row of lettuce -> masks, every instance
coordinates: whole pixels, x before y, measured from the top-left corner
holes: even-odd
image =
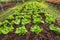
[[[19,9],[14,10],[14,14],[13,14],[6,18],[8,19],[4,20],[6,21],[0,22],[0,34],[7,34],[11,32],[15,33],[19,35],[24,35],[29,32],[30,30],[30,32],[34,33],[38,35],[38,34],[43,32],[45,30],[38,25],[46,23],[49,24],[49,29],[55,32],[55,33],[60,34],[60,28],[59,28],[53,24],[55,21],[56,20],[53,15],[49,14],[46,10],[47,6],[44,5],[46,4],[41,3],[34,1],[36,2],[28,2],[24,3],[22,7],[18,10]],[[31,26],[29,31],[28,30],[27,31],[26,24],[27,26],[29,24],[33,24],[33,26]],[[44,14],[45,18],[46,17],[44,21],[41,15],[41,14]],[[15,29],[16,26],[16,31]],[[28,27],[29,27],[30,26],[28,26]],[[14,32],[14,30],[15,30],[15,31]]]

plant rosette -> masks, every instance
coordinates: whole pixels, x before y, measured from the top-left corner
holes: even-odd
[[[16,28],[16,29],[15,33],[19,35],[24,35],[28,32],[26,28],[24,27],[26,26],[21,26],[23,27]]]
[[[33,23],[36,24],[44,23],[44,21],[43,21],[41,16],[39,15],[33,15]]]
[[[55,32],[56,34],[60,34],[60,28],[59,28],[56,26],[52,24],[49,26],[49,28],[50,30]]]
[[[0,30],[0,34],[7,34],[13,31],[13,29],[14,29],[12,25],[11,27],[3,26],[5,27],[1,27]]]
[[[23,20],[22,18],[22,25],[25,25],[30,23],[31,22],[30,19],[28,19],[24,18]]]
[[[37,34],[37,35],[43,31],[44,30],[37,25],[34,25],[34,26],[30,28],[30,31],[33,33]]]
[[[18,16],[16,15],[20,15],[20,13],[18,9],[16,9],[15,8],[14,13],[13,15]]]
[[[45,20],[47,24],[48,23],[51,24],[55,22],[56,19],[52,16],[54,15],[48,14],[47,13],[45,14],[46,18]]]
[[[12,25],[17,24],[17,25],[20,24],[20,19],[15,19],[17,20],[12,20],[10,24]]]
[[[21,19],[23,17],[19,15],[20,16],[16,16],[15,19]]]
[[[6,26],[10,23],[8,22],[10,21],[6,20],[4,21],[3,21],[1,25]]]
[[[9,20],[13,20],[15,18],[13,17],[15,16],[11,15],[6,18]]]

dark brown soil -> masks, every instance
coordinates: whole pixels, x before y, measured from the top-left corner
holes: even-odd
[[[31,23],[32,24],[27,24],[26,27],[28,31],[28,33],[27,34],[22,36],[23,35],[20,36],[14,33],[15,29],[13,32],[6,35],[2,35],[4,34],[0,35],[0,40],[60,40],[60,37],[52,31],[49,30],[49,24],[45,23],[43,24],[39,24],[40,27],[44,29],[45,30],[41,33],[37,35],[33,33],[30,32],[30,27],[34,25]],[[60,27],[60,24],[56,21],[57,22],[53,23],[55,25],[59,27]],[[14,28],[16,29],[17,27],[15,24]],[[44,18],[45,18],[44,15],[40,15]],[[18,26],[19,26],[19,25],[18,24]]]

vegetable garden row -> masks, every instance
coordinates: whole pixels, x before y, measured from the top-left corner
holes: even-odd
[[[23,4],[21,8],[14,10],[14,13],[12,15],[8,16],[6,20],[2,22],[0,22],[0,40],[57,40],[56,37],[56,36],[60,34],[60,30],[59,26],[60,26],[56,20],[56,18],[48,12],[47,12],[46,8],[47,8],[46,4],[45,6],[44,3],[41,2],[41,3],[35,1],[33,2],[27,2]],[[57,22],[57,26],[56,24]]]

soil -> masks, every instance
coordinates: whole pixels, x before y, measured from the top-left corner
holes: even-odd
[[[0,35],[0,40],[60,40],[60,39],[59,35],[58,35],[52,31],[49,30],[49,24],[45,23],[43,24],[39,24],[40,27],[44,29],[45,30],[41,33],[37,35],[35,33],[31,33],[30,31],[30,27],[33,26],[33,23],[29,24],[27,24],[26,27],[28,31],[28,33],[27,34],[22,36],[23,35],[20,36],[14,33],[15,30],[16,30],[17,26],[15,25],[14,27],[15,29],[13,32],[6,35],[2,35],[4,34]],[[60,27],[60,25],[57,21],[53,23],[55,25],[59,27]],[[44,15],[41,15],[43,19],[45,18]],[[32,21],[32,20],[31,19],[31,21]]]

